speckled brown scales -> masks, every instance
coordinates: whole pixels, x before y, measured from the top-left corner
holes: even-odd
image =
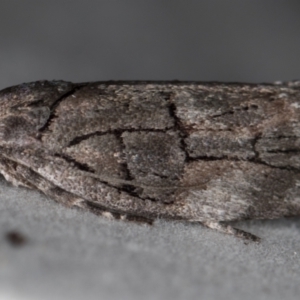
[[[39,81],[5,89],[0,92],[0,172],[14,184],[37,189],[64,205],[80,207],[111,217],[152,220],[156,218],[178,219],[201,223],[219,231],[254,240],[259,238],[230,226],[226,222],[247,219],[267,219],[300,215],[300,82],[293,82],[273,84],[237,84],[186,82],[103,82],[76,84],[60,81]]]

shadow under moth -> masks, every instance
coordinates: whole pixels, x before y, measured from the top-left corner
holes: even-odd
[[[213,229],[249,240],[260,240],[256,236],[231,226],[227,222],[249,219],[269,219],[300,215],[300,82],[265,84],[210,83],[173,81],[167,82],[113,82],[73,83],[61,81],[37,81],[0,90],[0,171],[6,179],[14,184],[39,190],[51,198],[69,207],[77,207],[102,215],[124,220],[149,221],[161,218],[199,222]]]

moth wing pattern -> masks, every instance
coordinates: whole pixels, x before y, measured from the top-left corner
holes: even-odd
[[[231,234],[247,240],[260,240],[256,236],[231,227],[228,222],[249,219],[269,219],[299,215],[300,211],[300,146],[300,82],[269,84],[242,84],[187,82],[99,82],[77,84],[61,81],[38,81],[0,90],[0,171],[6,179],[14,184],[39,190],[58,202],[70,207],[79,207],[107,217],[151,222],[157,218],[199,222],[220,232]]]

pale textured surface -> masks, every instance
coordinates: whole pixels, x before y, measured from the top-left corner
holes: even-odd
[[[197,225],[163,222],[152,228],[110,221],[93,215],[63,208],[50,200],[46,201],[33,192],[22,189],[8,187],[4,180],[0,183],[0,299],[34,300],[59,298],[64,299],[131,299],[187,299],[224,300],[231,299],[298,300],[300,295],[299,278],[300,224],[298,219],[243,223],[239,227],[263,237],[261,245],[247,246],[233,238],[216,233]],[[287,81],[299,78],[300,62],[300,36],[299,0],[273,1],[205,0],[173,1],[154,0],[150,1],[129,0],[101,1],[95,0],[83,1],[79,0],[63,1],[10,0],[1,2],[0,21],[1,42],[0,53],[0,89],[16,84],[43,79],[63,79],[76,82],[117,79],[160,79],[205,80],[259,82]],[[4,232],[12,229],[22,231],[30,240],[29,244],[19,249],[11,248],[3,238]],[[251,152],[241,152],[237,149],[238,154],[248,156]]]
[[[12,299],[80,299],[88,297],[88,299],[212,299],[240,299],[251,300],[259,295],[260,299],[297,299],[300,292],[299,282],[300,270],[300,221],[296,219],[272,221],[263,221],[238,223],[239,227],[263,237],[261,244],[244,245],[241,240],[214,232],[201,226],[183,223],[158,221],[154,226],[139,225],[104,219],[88,213],[67,209],[46,199],[38,193],[12,187],[1,179],[0,224],[0,299],[10,299],[3,296],[12,295]],[[17,230],[27,237],[28,243],[18,248],[13,247],[3,238],[7,230]]]

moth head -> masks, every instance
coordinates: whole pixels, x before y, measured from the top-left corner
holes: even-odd
[[[30,140],[27,138],[32,138],[37,134],[39,129],[44,126],[48,119],[50,114],[50,109],[47,107],[26,107],[12,110],[4,116],[0,117],[0,144],[14,144],[16,143],[20,145],[25,144]]]
[[[0,145],[17,145],[21,146],[29,143],[39,135],[39,131],[47,122],[49,118],[52,105],[63,95],[69,92],[72,88],[72,84],[67,82],[59,81],[36,81],[38,82],[28,83],[11,87],[0,91]]]

